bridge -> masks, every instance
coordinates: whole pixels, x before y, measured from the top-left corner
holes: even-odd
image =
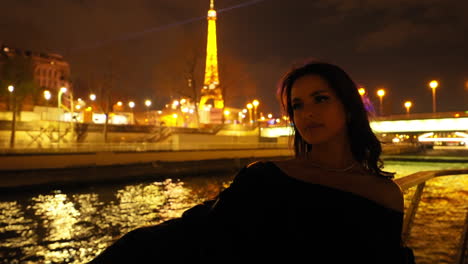
[[[419,114],[395,115],[371,118],[370,126],[373,130],[383,142],[391,142],[395,143],[406,142],[419,142],[423,144],[438,146],[460,146],[468,147],[468,111],[462,112],[426,113]],[[264,129],[261,134],[265,137],[274,137],[291,135],[291,127],[276,127]]]

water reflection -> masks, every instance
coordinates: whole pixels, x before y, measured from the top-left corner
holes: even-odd
[[[427,182],[417,213],[415,217],[412,231],[408,243],[415,251],[417,264],[448,263],[455,263],[461,237],[461,232],[468,207],[468,175],[458,175],[456,176],[446,176],[434,179]],[[428,163],[424,162],[420,163],[408,162],[386,162],[386,169],[396,171],[398,177],[425,170],[455,169],[466,168],[466,164],[458,163]],[[415,187],[405,193],[405,207],[409,206]]]
[[[179,216],[188,208],[205,200],[214,198],[221,190],[228,186],[233,175],[224,175],[182,178],[148,183],[86,187],[78,190],[65,190],[34,194],[24,194],[19,197],[0,197],[0,263],[86,263],[120,236],[137,227],[155,224]],[[456,253],[468,201],[468,176],[450,176],[431,181],[427,184],[408,245],[415,249],[418,264],[431,263],[453,263]],[[422,170],[461,168],[466,166],[460,163],[456,164],[401,162],[386,162],[386,170],[396,171],[398,177]],[[405,193],[406,205],[414,189]]]

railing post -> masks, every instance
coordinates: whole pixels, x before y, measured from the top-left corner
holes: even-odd
[[[405,216],[403,224],[402,237],[403,243],[407,243],[406,242],[409,237],[413,222],[422,194],[423,190],[425,186],[425,182],[424,182],[417,185],[417,188],[412,198],[411,204],[410,205],[406,213],[405,212]]]
[[[459,264],[463,264],[467,263],[468,259],[468,210],[465,219],[465,221],[463,231],[460,240],[460,244],[458,258],[456,263]]]

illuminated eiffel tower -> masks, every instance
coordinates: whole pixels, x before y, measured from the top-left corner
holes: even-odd
[[[201,91],[200,104],[199,102],[200,119],[200,123],[221,123],[223,114],[224,102],[220,85],[218,69],[217,49],[216,26],[217,15],[214,9],[214,0],[210,0],[210,8],[207,15],[208,25],[207,49],[204,81],[204,85]]]

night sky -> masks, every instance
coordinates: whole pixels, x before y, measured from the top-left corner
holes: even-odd
[[[278,81],[286,70],[294,63],[309,58],[316,58],[337,64],[344,68],[356,82],[364,86],[371,94],[371,100],[377,105],[376,87],[384,87],[388,93],[384,98],[385,112],[396,114],[404,113],[403,101],[413,100],[412,112],[432,112],[432,94],[427,82],[436,78],[440,83],[437,93],[438,111],[468,111],[468,1],[448,0],[217,0],[214,7],[218,12],[218,55],[220,66],[220,80],[227,88],[226,105],[242,108],[248,101],[257,98],[261,103],[259,111],[279,113],[275,92]],[[28,50],[60,53],[70,62],[75,93],[84,98],[98,82],[111,79],[114,84],[112,90],[113,100],[134,100],[142,106],[143,98],[152,98],[156,110],[172,99],[190,93],[186,80],[188,65],[196,61],[197,85],[202,85],[207,28],[206,15],[210,0],[1,0],[0,41],[9,46]]]

